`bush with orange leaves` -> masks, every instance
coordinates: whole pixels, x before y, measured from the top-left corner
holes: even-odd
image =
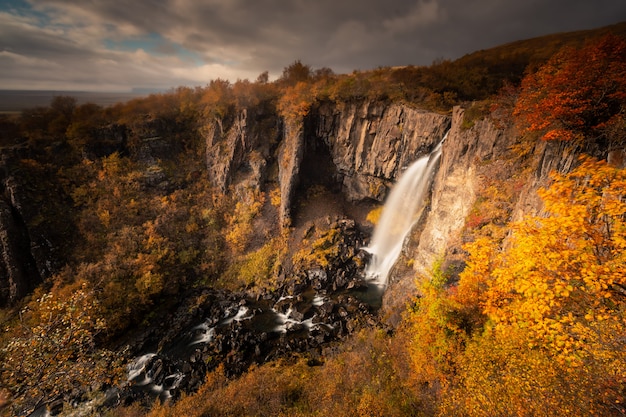
[[[609,35],[578,50],[567,48],[556,54],[536,72],[525,77],[522,83],[522,88],[514,110],[521,132],[531,133],[538,132],[544,140],[580,141],[593,139],[609,134],[615,127],[624,123],[623,109],[626,104],[626,40],[614,35]]]
[[[512,225],[513,235],[503,249],[483,239],[467,247],[470,253],[467,267],[460,277],[459,290],[472,288],[476,304],[481,306],[488,319],[484,331],[468,341],[466,349],[458,359],[454,382],[445,398],[442,411],[446,415],[546,415],[622,415],[626,410],[623,399],[626,388],[626,360],[623,353],[626,349],[626,204],[626,171],[584,157],[579,167],[567,175],[553,174],[553,184],[540,193],[545,205],[546,217],[532,216]]]

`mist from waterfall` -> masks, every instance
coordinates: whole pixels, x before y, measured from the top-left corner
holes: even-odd
[[[441,145],[445,141],[445,137],[430,154],[416,160],[400,177],[397,183],[392,189],[384,205],[379,221],[374,230],[370,245],[365,249],[373,255],[366,269],[366,278],[381,288],[386,288],[389,273],[401,252],[404,240],[422,211],[433,176],[441,155]]]

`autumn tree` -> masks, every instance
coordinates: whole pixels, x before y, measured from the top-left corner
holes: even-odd
[[[224,125],[224,120],[231,112],[235,104],[231,84],[228,80],[217,79],[212,80],[205,90],[200,101],[202,110],[202,115],[209,120],[215,120],[218,124],[223,133],[225,128]]]
[[[77,105],[77,101],[74,97],[66,96],[57,96],[52,99],[50,106],[51,120],[48,126],[48,131],[56,137],[63,137],[72,120],[73,113]]]
[[[72,121],[68,126],[66,130],[66,137],[73,145],[80,149],[88,142],[93,141],[92,134],[95,129],[105,124],[104,113],[101,106],[91,103],[86,103],[75,108],[72,117]]]
[[[259,74],[256,79],[256,83],[261,84],[265,84],[269,82],[269,72],[266,70]]]
[[[571,141],[594,140],[604,136],[617,125],[624,122],[623,113],[626,102],[626,41],[620,37],[609,35],[578,50],[566,48],[556,54],[536,72],[528,75],[522,80],[522,89],[513,114],[519,117],[519,126],[524,133],[539,133],[544,140],[556,140]]]
[[[315,88],[309,83],[302,81],[294,85],[286,88],[280,97],[277,106],[278,111],[281,116],[287,120],[293,122],[300,122],[308,114],[315,99]]]
[[[197,115],[198,105],[202,95],[202,91],[200,87],[193,88],[181,86],[179,86],[170,93],[177,108],[177,116],[178,120],[192,119]]]
[[[334,71],[330,68],[328,67],[324,67],[313,70],[313,74],[314,78],[318,80],[323,79],[332,79],[335,75]]]
[[[609,415],[624,412],[623,391],[626,386],[626,362],[623,355],[625,349],[626,267],[626,170],[613,168],[605,163],[583,158],[579,167],[567,175],[553,174],[553,184],[540,193],[545,205],[546,216],[531,216],[513,225],[513,235],[502,251],[488,241],[478,241],[466,248],[470,253],[467,269],[461,274],[459,287],[474,288],[474,294],[489,319],[485,332],[474,339],[459,362],[459,383],[463,388],[455,392],[447,410],[449,416],[462,404],[466,413],[481,415]]]
[[[412,372],[410,380],[416,386],[430,386],[434,390],[441,385],[446,385],[453,372],[456,360],[468,335],[458,319],[459,305],[451,295],[450,288],[447,284],[449,276],[441,268],[442,259],[435,263],[430,275],[421,277],[417,282],[419,296],[415,301],[408,315],[411,342],[408,347]]]
[[[0,352],[1,364],[2,386],[10,391],[13,397],[13,410],[18,416],[25,409],[55,399],[70,395],[73,390],[91,386],[97,381],[101,383],[113,383],[120,375],[119,362],[112,352],[97,348],[96,338],[107,329],[96,295],[90,285],[84,282],[77,283],[42,294],[24,308],[20,314],[20,321],[11,340]]]
[[[293,86],[301,82],[306,82],[310,81],[312,74],[312,70],[310,66],[303,64],[300,60],[296,60],[291,64],[283,69],[283,72],[279,80],[279,82],[288,86]]]

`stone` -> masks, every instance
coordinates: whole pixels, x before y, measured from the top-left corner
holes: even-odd
[[[31,253],[28,230],[19,217],[19,213],[4,199],[0,197],[0,306],[5,306],[19,300],[30,292],[41,280]]]

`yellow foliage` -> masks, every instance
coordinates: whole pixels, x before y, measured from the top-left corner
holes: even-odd
[[[225,237],[227,242],[235,254],[241,253],[246,249],[250,237],[254,231],[252,224],[253,219],[259,214],[265,202],[265,194],[257,190],[251,190],[245,201],[241,201],[237,202],[233,213],[226,216],[228,227]]]
[[[554,174],[552,186],[540,192],[545,205],[546,216],[532,216],[512,225],[513,234],[502,251],[493,239],[480,239],[464,247],[470,254],[453,299],[456,303],[483,307],[488,319],[485,334],[475,334],[457,360],[454,382],[443,396],[441,415],[513,415],[517,416],[604,415],[621,408],[622,393],[626,385],[625,333],[626,242],[626,171],[610,167],[605,163],[582,158],[580,166],[567,175]]]
[[[140,275],[136,281],[135,286],[141,296],[147,298],[154,295],[159,294],[163,289],[164,284],[162,275],[149,270]]]
[[[71,285],[54,287],[50,292],[39,295],[20,312],[21,325],[6,346],[0,348],[0,356],[3,365],[0,370],[2,384],[11,391],[15,415],[22,414],[16,410],[32,401],[49,400],[70,392],[78,385],[88,385],[96,381],[112,383],[120,376],[117,359],[112,352],[95,348],[95,337],[107,329],[99,303],[93,290],[88,283],[78,282]]]
[[[461,352],[465,342],[473,330],[466,326],[467,321],[463,313],[463,306],[454,299],[454,295],[447,285],[448,276],[441,268],[442,260],[437,260],[430,275],[420,277],[416,283],[420,295],[415,301],[406,318],[411,341],[408,347],[412,372],[409,379],[413,385],[447,385],[454,368],[456,359]]]
[[[604,163],[583,159],[581,165],[568,176],[554,175],[554,184],[541,192],[549,216],[544,218],[530,217],[514,226],[514,233],[509,249],[496,257],[491,275],[493,282],[487,296],[485,312],[495,321],[497,330],[506,331],[512,326],[529,329],[532,342],[548,348],[567,363],[579,365],[596,354],[612,338],[599,332],[603,328],[624,326],[623,308],[626,304],[622,292],[626,285],[626,225],[624,215],[626,208],[624,181],[626,177],[626,171],[609,167]]]
[[[616,380],[606,374],[607,369],[598,362],[592,363],[585,367],[572,367],[555,361],[550,352],[529,346],[526,330],[514,327],[506,335],[489,332],[474,339],[460,357],[455,386],[445,392],[439,413],[440,416],[547,416],[545,417],[608,415],[616,397],[619,398],[620,387]]]
[[[340,230],[336,228],[332,228],[325,232],[317,239],[312,243],[311,247],[304,248],[294,254],[293,259],[294,264],[298,265],[301,267],[327,267],[333,257],[336,257],[340,252],[339,244],[341,243],[341,237]]]
[[[270,191],[270,200],[271,204],[275,207],[279,207],[281,203],[281,195],[280,188],[275,188]]]
[[[376,208],[375,208],[368,213],[366,217],[366,220],[375,225],[377,224],[379,220],[382,213],[383,207],[384,206],[380,206]]]
[[[237,289],[241,287],[250,287],[254,286],[265,287],[269,287],[275,283],[275,279],[283,250],[284,241],[280,238],[274,238],[269,241],[258,250],[247,254],[240,260],[234,263],[223,275],[229,288]]]

